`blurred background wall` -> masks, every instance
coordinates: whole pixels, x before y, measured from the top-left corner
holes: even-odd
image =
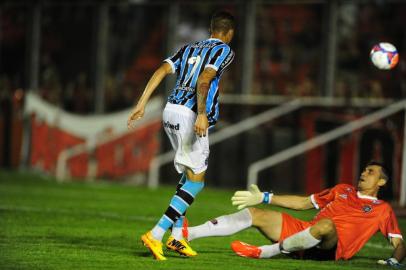
[[[154,116],[133,133],[126,133],[126,117],[131,107],[140,95],[149,78],[162,61],[185,43],[207,38],[210,16],[214,11],[224,9],[234,14],[237,20],[236,35],[231,45],[236,54],[235,60],[221,80],[221,116],[215,131],[221,130],[249,117],[279,106],[288,100],[323,97],[334,102],[312,102],[292,112],[257,126],[212,146],[207,177],[208,185],[216,187],[243,187],[247,182],[247,167],[254,162],[314,137],[406,97],[406,41],[406,2],[398,0],[328,1],[271,0],[255,1],[163,1],[132,0],[124,1],[40,1],[5,0],[0,3],[0,167],[10,169],[27,168],[54,175],[58,174],[58,164],[66,177],[80,180],[97,178],[146,184],[152,159],[170,150],[170,145],[160,126],[159,115],[167,95],[171,90],[173,78],[167,79],[156,92],[157,105],[151,107]],[[362,167],[371,159],[381,160],[390,168],[391,184],[383,196],[395,199],[399,197],[403,141],[404,115],[399,112],[364,128],[294,157],[260,173],[259,182],[262,187],[287,192],[312,192],[340,182],[355,183]],[[369,53],[373,45],[383,41],[394,43],[400,54],[400,62],[395,69],[388,71],[377,70],[370,62]],[[177,176],[170,161],[159,168],[161,183],[175,183]],[[32,93],[31,109],[24,115],[24,105]],[[79,131],[80,123],[101,123],[94,126],[87,124]],[[122,127],[110,127],[112,122],[121,123]]]

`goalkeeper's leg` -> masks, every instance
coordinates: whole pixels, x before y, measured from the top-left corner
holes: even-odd
[[[292,252],[309,249],[318,245],[322,249],[332,249],[337,243],[337,236],[334,223],[329,219],[321,219],[314,225],[291,235],[280,242],[270,245],[266,245],[258,247],[238,241],[234,241],[232,244],[232,248],[237,255],[245,257],[258,258],[270,258],[279,254]]]
[[[252,226],[256,227],[264,234],[273,241],[277,241],[280,235],[282,222],[282,217],[279,212],[268,210],[269,211],[253,208],[247,208],[235,213],[218,217],[208,221],[202,225],[187,228],[188,241],[204,237],[217,236],[225,236],[234,234]]]

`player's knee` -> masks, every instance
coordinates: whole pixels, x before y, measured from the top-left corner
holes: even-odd
[[[192,170],[191,169],[187,169],[186,171],[186,175],[187,179],[192,180],[190,181],[200,182],[204,182],[205,178],[204,179],[205,175],[205,172],[203,172],[198,174],[194,174]]]
[[[250,208],[247,209],[250,211],[252,218],[252,225],[256,227],[260,227],[265,226],[268,224],[269,224],[272,215],[272,211],[255,208],[250,207]]]
[[[260,226],[263,222],[264,214],[264,210],[256,208],[250,207],[248,209],[251,215],[252,219],[252,225],[255,226]]]
[[[315,225],[317,225],[317,229],[320,235],[326,235],[330,234],[335,231],[335,226],[332,220],[325,218],[327,219],[322,219]]]

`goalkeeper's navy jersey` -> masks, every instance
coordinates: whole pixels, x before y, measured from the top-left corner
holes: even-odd
[[[169,103],[182,105],[191,109],[192,111],[197,112],[197,98],[196,94],[198,77],[206,67],[214,69],[217,73],[210,85],[207,97],[206,109],[209,125],[212,126],[216,123],[219,115],[219,107],[218,100],[219,92],[218,87],[220,78],[225,69],[232,61],[234,57],[234,53],[228,45],[218,39],[211,38],[209,39],[185,45],[174,55],[164,60],[171,65],[173,73],[177,73],[177,79],[176,84],[171,94],[168,98]]]

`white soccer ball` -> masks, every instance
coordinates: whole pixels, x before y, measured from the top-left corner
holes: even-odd
[[[399,55],[395,46],[390,43],[383,42],[378,44],[373,47],[370,53],[370,58],[372,62],[376,67],[380,69],[387,70],[394,68],[398,62],[399,58]]]

